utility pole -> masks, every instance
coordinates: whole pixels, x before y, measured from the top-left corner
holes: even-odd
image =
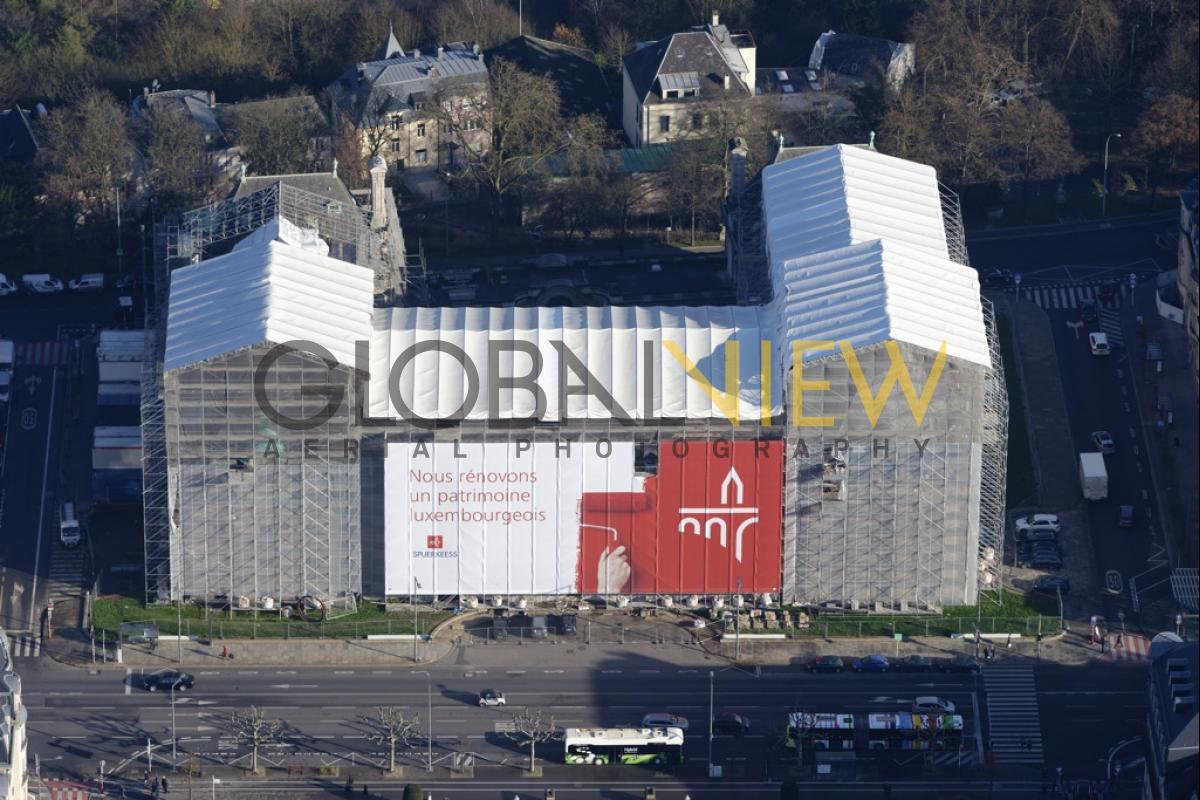
[[[182,665],[183,656],[182,649],[182,634],[181,611],[181,601],[177,601],[177,629],[176,633],[177,643],[177,660],[180,665]],[[172,690],[174,692],[174,686]]]
[[[419,582],[414,576],[413,580],[414,588],[412,596],[410,598],[413,608],[413,658],[414,664],[418,663],[418,622],[417,611],[416,590],[422,588]]]
[[[1113,137],[1122,138],[1121,133],[1112,133],[1107,136],[1105,140],[1103,163],[1103,183],[1101,192],[1102,202],[1102,217],[1106,217],[1106,207],[1108,191],[1108,173],[1109,145],[1110,141]]]
[[[427,682],[427,740],[428,754],[427,771],[432,772],[433,748],[432,711],[431,674],[428,670],[415,671],[413,674],[424,674]]]
[[[708,753],[709,773],[710,779],[713,771],[713,744],[714,736],[713,732],[714,718],[714,687],[715,671],[709,670],[710,682],[710,701],[708,727]]]
[[[177,762],[177,746],[176,711],[175,695],[177,682],[173,682],[171,686],[171,707],[172,729],[172,768],[174,769]]]

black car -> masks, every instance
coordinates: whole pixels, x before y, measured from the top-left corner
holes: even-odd
[[[1012,281],[1012,274],[1005,270],[999,269],[993,269],[986,274],[983,279],[985,285],[992,286],[1005,287],[1010,285]]]
[[[1098,296],[1101,301],[1110,301],[1115,297],[1116,291],[1116,283],[1111,281],[1101,284],[1098,291]]]
[[[831,655],[821,656],[810,661],[805,665],[805,669],[809,672],[832,672],[839,673],[843,671],[844,667],[844,662],[840,657]]]
[[[1080,314],[1081,320],[1088,323],[1095,322],[1099,319],[1099,308],[1097,302],[1090,300],[1085,300],[1080,307]]]
[[[979,665],[977,661],[970,656],[963,654],[958,654],[949,659],[940,660],[938,664],[938,669],[942,672],[950,673],[954,672],[961,673],[971,673],[979,671]]]
[[[1038,577],[1033,584],[1033,591],[1046,594],[1057,595],[1060,591],[1064,596],[1070,593],[1070,582],[1066,577],[1051,575]]]
[[[509,622],[507,618],[501,617],[495,617],[492,622],[491,635],[493,639],[504,639],[508,637],[509,633]]]
[[[728,736],[742,736],[749,730],[750,724],[745,717],[736,713],[726,712],[715,716],[713,723],[713,735]]]
[[[173,688],[177,691],[184,692],[194,687],[194,678],[191,674],[175,670],[162,670],[143,676],[142,680],[143,686],[146,690],[153,692],[160,691],[169,691]]]
[[[891,666],[898,671],[907,672],[929,672],[933,667],[932,663],[928,658],[915,654],[891,662]]]
[[[564,615],[560,618],[560,634],[566,636],[572,636],[577,634],[577,620],[576,616],[572,614]]]

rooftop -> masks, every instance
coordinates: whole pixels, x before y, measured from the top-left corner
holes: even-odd
[[[455,82],[484,83],[487,79],[487,69],[481,53],[476,46],[463,42],[454,42],[428,50],[414,49],[406,53],[387,44],[379,50],[390,49],[391,57],[357,64],[344,72],[333,85],[343,106],[354,105],[360,112],[367,107],[366,99],[377,99],[385,108],[399,110],[414,106],[426,98],[434,96],[444,86]]]
[[[15,105],[12,109],[0,111],[0,161],[8,160],[22,162],[32,161],[39,150],[39,144],[33,130],[31,113]]]
[[[746,83],[749,71],[735,46],[731,46],[731,41],[719,42],[710,27],[705,27],[675,34],[644,46],[625,56],[623,62],[638,102],[644,104],[652,93],[658,101],[665,100],[664,91],[675,88],[680,79],[672,76],[695,75],[694,85],[698,87],[698,99],[711,99],[725,95],[724,81],[727,76],[730,80],[730,92],[743,96],[750,95]]]
[[[612,95],[601,71],[590,51],[530,36],[520,36],[488,51],[485,55],[488,61],[497,58],[504,59],[529,72],[550,77],[557,85],[562,110],[567,116],[591,113],[606,115],[610,113]]]

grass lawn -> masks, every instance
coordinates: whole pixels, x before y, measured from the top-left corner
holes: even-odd
[[[1037,490],[1027,425],[1024,394],[1014,352],[1011,322],[1008,317],[998,313],[996,317],[997,330],[1003,363],[1009,404],[1009,429],[1006,492],[1006,504],[1008,508],[1015,508],[1036,501]]]
[[[117,637],[121,622],[154,622],[162,635],[177,634],[177,619],[181,618],[183,634],[205,638],[322,638],[339,638],[364,636],[370,634],[408,634],[413,632],[413,617],[411,613],[388,614],[380,610],[377,603],[363,602],[357,612],[324,622],[285,618],[275,613],[214,611],[186,603],[179,612],[171,605],[145,605],[131,597],[110,596],[97,599],[93,608],[93,620],[97,633],[104,631],[108,637]],[[447,612],[419,609],[417,619],[417,631],[423,633],[451,615]]]

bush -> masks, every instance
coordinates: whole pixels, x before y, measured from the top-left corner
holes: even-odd
[[[425,800],[425,797],[420,786],[417,784],[411,784],[406,785],[403,796],[403,800]]]
[[[788,780],[781,785],[780,794],[780,800],[800,800],[800,792],[798,784],[793,780]]]

